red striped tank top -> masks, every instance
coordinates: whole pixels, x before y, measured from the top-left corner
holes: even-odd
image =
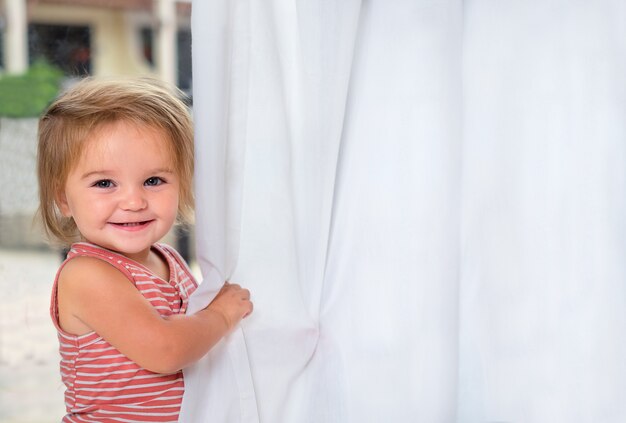
[[[57,304],[57,290],[58,276],[65,263],[77,256],[88,256],[106,261],[121,271],[162,316],[182,314],[186,311],[189,296],[198,286],[185,262],[173,248],[158,243],[152,247],[165,258],[169,266],[170,276],[168,282],[153,274],[144,266],[119,254],[88,243],[77,243],[72,245],[67,259],[61,266],[54,282],[51,305],[51,316],[57,330],[61,356],[60,367],[62,380],[66,387],[65,396],[67,413],[62,422],[177,422],[184,388],[182,371],[171,374],[157,374],[144,369],[126,357],[95,332],[78,336],[66,333],[59,327]]]

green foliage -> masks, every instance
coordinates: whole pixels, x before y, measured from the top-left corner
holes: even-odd
[[[0,77],[0,116],[13,117],[38,117],[56,96],[59,90],[60,82],[63,76],[63,72],[57,68],[42,61],[38,61],[33,64],[26,73],[19,75],[5,75]]]

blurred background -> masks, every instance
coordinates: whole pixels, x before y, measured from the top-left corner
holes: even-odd
[[[0,189],[0,289],[3,294],[0,298],[0,422],[59,422],[64,413],[63,388],[59,375],[56,333],[49,317],[50,288],[63,253],[47,245],[34,216],[38,205],[35,163],[36,152],[37,118],[59,91],[85,76],[152,75],[176,85],[190,95],[192,86],[191,63],[190,0],[0,0],[0,179],[3,183]],[[177,246],[183,255],[190,257],[189,228],[176,228],[165,241]]]

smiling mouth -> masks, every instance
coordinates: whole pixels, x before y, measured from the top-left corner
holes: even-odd
[[[151,220],[146,220],[148,221],[132,222],[109,222],[113,225],[120,228],[125,229],[138,229],[143,227],[151,223],[153,221]]]

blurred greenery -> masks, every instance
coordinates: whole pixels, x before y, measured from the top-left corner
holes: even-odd
[[[63,72],[59,69],[41,60],[33,63],[26,73],[19,75],[4,75],[0,77],[0,116],[20,118],[23,117],[38,117],[43,111],[56,96],[59,90],[61,80],[63,77]]]

